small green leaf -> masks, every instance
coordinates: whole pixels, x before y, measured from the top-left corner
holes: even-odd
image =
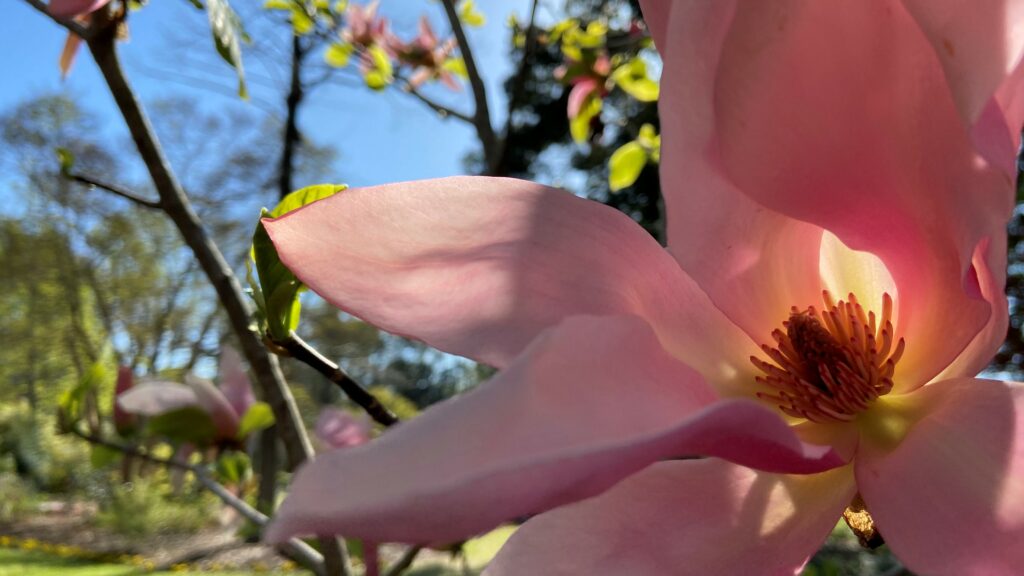
[[[291,11],[294,7],[294,3],[288,0],[268,0],[264,3],[263,8],[267,10],[284,10]]]
[[[332,67],[341,68],[345,67],[349,64],[350,58],[355,49],[351,43],[332,43],[325,52],[324,57],[326,63]]]
[[[248,437],[251,433],[268,428],[273,425],[275,420],[271,409],[269,405],[263,402],[256,402],[251,406],[241,418],[237,439],[242,440]]]
[[[208,17],[216,48],[221,57],[234,68],[238,77],[239,89],[239,96],[244,99],[248,98],[247,89],[242,61],[241,42],[247,40],[247,36],[243,28],[239,17],[231,7],[227,0],[206,0],[206,6]]]
[[[649,160],[654,163],[660,163],[660,156],[661,138],[650,123],[642,125],[636,140],[649,154]]]
[[[612,192],[617,192],[633,184],[639,176],[648,160],[648,154],[638,142],[632,141],[617,149],[612,155],[609,162],[609,184]]]
[[[192,6],[199,10],[203,10],[204,8],[200,0],[187,0]]]
[[[459,16],[461,21],[468,26],[478,27],[483,26],[486,22],[485,16],[480,11],[476,9],[475,4],[473,0],[463,0],[459,8]]]
[[[220,455],[216,461],[215,470],[216,479],[223,484],[232,484],[236,485],[241,483],[249,478],[251,474],[251,463],[249,458],[244,452],[234,451],[230,451]]]
[[[615,69],[611,75],[612,81],[630,95],[640,101],[645,102],[652,102],[658,99],[660,89],[658,83],[647,76],[647,65],[641,58],[633,58]]]
[[[570,119],[570,132],[574,141],[578,143],[585,143],[590,137],[592,119],[600,114],[603,104],[603,99],[595,94],[589,94],[581,107],[578,115],[574,118]]]
[[[393,68],[390,58],[385,50],[381,47],[377,45],[373,45],[368,49],[369,60],[371,64],[371,68],[363,73],[364,81],[369,88],[376,90],[382,90],[393,82]]]
[[[463,544],[462,549],[466,563],[473,568],[483,568],[494,558],[499,550],[515,532],[517,528],[513,526],[501,526],[487,533],[469,540]]]
[[[152,436],[163,437],[174,442],[183,443],[191,443],[202,446],[211,444],[216,437],[216,428],[209,414],[198,407],[190,406],[174,410],[150,418],[147,423],[147,434]]]
[[[442,66],[446,70],[464,79],[468,79],[468,73],[464,59],[460,56],[454,56],[456,57],[451,57],[445,60]]]
[[[270,212],[270,217],[277,218],[285,214],[307,205],[319,200],[326,198],[347,189],[347,185],[341,184],[318,184],[299,189],[289,194],[277,204],[274,209]]]

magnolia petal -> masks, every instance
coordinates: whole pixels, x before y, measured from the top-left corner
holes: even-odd
[[[719,46],[729,29],[733,11],[732,2],[675,3],[671,11],[671,43],[658,43],[665,63],[659,109],[661,119],[663,155],[661,182],[666,206],[669,249],[685,270],[702,287],[725,314],[759,343],[770,343],[770,332],[789,316],[790,306],[807,306],[820,302],[819,266],[821,229],[768,210],[744,194],[722,174],[715,156],[714,129],[714,93],[705,87],[713,85]],[[649,2],[645,8],[661,5]]]
[[[981,158],[961,120],[935,54],[917,24],[900,5],[889,2],[854,2],[837,5],[805,0],[781,2],[695,3],[673,7],[671,27],[685,28],[689,13],[714,13],[717,24],[695,38],[675,40],[665,51],[666,79],[687,66],[703,75],[673,81],[693,84],[714,106],[676,114],[684,119],[671,127],[679,136],[713,144],[710,160],[746,195],[769,209],[829,230],[851,249],[874,253],[886,264],[900,291],[900,323],[896,332],[907,339],[907,352],[897,368],[897,381],[908,388],[926,383],[959,354],[989,318],[991,305],[971,290],[971,259],[977,243],[1003,229],[1012,207],[1013,188],[1004,171]]]
[[[240,417],[245,415],[248,410],[256,401],[253,389],[245,367],[238,352],[230,346],[226,346],[221,349],[219,371],[220,381],[220,390],[236,415]]]
[[[59,67],[62,78],[66,78],[73,65],[83,38],[74,33],[70,32],[67,37],[59,59]]]
[[[660,246],[627,216],[606,206],[551,188],[521,180],[475,177],[456,177],[349,190],[265,223],[284,263],[306,284],[332,304],[386,330],[420,339],[435,347],[500,367],[508,364],[543,330],[574,314],[635,314],[648,319],[669,349],[714,381],[752,382],[748,356],[758,352],[754,344],[728,321]]]
[[[194,392],[199,406],[210,415],[212,421],[217,431],[218,437],[222,439],[233,439],[237,433],[240,421],[240,415],[236,412],[220,390],[211,381],[188,374],[185,377],[185,382]]]
[[[600,82],[595,78],[586,77],[578,80],[574,82],[569,94],[567,112],[569,118],[572,119],[578,116],[584,104],[589,97],[598,93],[600,89]]]
[[[554,510],[531,519],[516,532],[487,569],[486,576],[508,576],[524,574],[565,575],[627,574],[640,576],[758,574],[768,576],[793,576],[820,546],[855,493],[852,470],[848,467],[809,476],[791,476],[763,473],[715,459],[698,461],[658,463],[627,479],[605,493],[591,499]]]
[[[592,496],[657,460],[697,454],[719,455],[761,467],[812,472],[834,467],[842,462],[829,450],[801,445],[791,430],[773,413],[748,400],[720,401],[698,374],[663,351],[648,324],[637,317],[571,317],[538,339],[513,365],[477,389],[431,409],[365,445],[324,454],[298,471],[290,492],[264,537],[274,543],[298,534],[336,534],[373,540],[430,543],[453,541],[483,531],[508,520]]]
[[[1024,44],[1024,29],[1019,25],[1024,19],[1024,2],[1017,0],[901,0],[903,4],[919,25],[930,43],[943,68],[949,89],[965,124],[969,126],[976,121],[992,96],[1019,64]]]
[[[669,21],[669,17],[672,6],[672,0],[641,0],[640,3],[644,22],[650,32],[656,46],[660,48],[660,45],[665,42],[665,37]]]
[[[118,395],[116,404],[127,413],[150,417],[157,416],[175,410],[188,407],[199,406],[199,402],[195,392],[192,388],[178,383],[155,381],[142,383]]]
[[[363,444],[370,439],[371,424],[365,415],[356,416],[347,411],[331,407],[326,407],[321,411],[315,426],[315,433],[318,439],[329,449],[348,448]]]
[[[88,14],[95,11],[109,3],[110,0],[51,0],[48,6],[49,13],[55,17],[68,19],[77,16]]]
[[[993,312],[985,326],[975,337],[959,357],[935,378],[936,382],[948,379],[962,377],[973,377],[986,368],[1006,338],[1009,324],[1008,303],[1005,288],[1007,265],[1007,234],[998,234],[981,242],[977,248],[973,260],[973,268],[977,274],[979,288],[983,297],[990,303]]]
[[[1024,388],[1020,384],[963,378],[931,384],[906,398],[924,418],[915,423],[901,443],[889,451],[884,444],[863,443],[856,460],[856,475],[860,491],[881,533],[896,555],[915,573],[934,575],[991,574],[1017,574],[1024,565],[1024,436]]]

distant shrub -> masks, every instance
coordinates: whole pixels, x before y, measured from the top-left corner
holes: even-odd
[[[112,486],[97,517],[98,524],[115,532],[130,536],[194,532],[208,526],[213,520],[216,507],[211,495],[198,493],[189,493],[182,495],[171,495],[169,484],[157,478],[141,478],[136,481]]]
[[[24,481],[16,475],[8,473],[0,473],[0,519],[0,523],[9,523],[17,521],[30,514],[35,508],[37,499],[35,491],[29,482]]]

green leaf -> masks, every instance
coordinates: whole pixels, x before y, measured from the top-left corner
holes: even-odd
[[[464,79],[468,79],[468,72],[464,60],[460,55],[446,59],[442,65],[442,68]]]
[[[216,427],[209,414],[198,407],[190,406],[175,410],[150,418],[147,423],[147,434],[152,436],[163,437],[174,442],[183,443],[191,443],[202,446],[211,444],[216,436]]]
[[[255,230],[250,254],[260,284],[252,290],[258,305],[262,303],[263,307],[260,311],[266,323],[265,329],[274,340],[284,340],[298,325],[302,305],[297,297],[304,287],[290,270],[281,262],[276,250],[261,220]],[[325,184],[312,186],[293,192],[287,196],[271,211],[264,210],[260,217],[277,218],[291,211],[344,190],[347,186],[341,185]]]
[[[187,0],[192,6],[199,10],[203,10],[204,8],[201,1],[199,0]]]
[[[637,141],[631,141],[617,149],[612,155],[609,162],[609,184],[612,192],[617,192],[633,184],[639,176],[648,160],[648,153]]]
[[[223,484],[239,484],[248,479],[251,474],[251,463],[249,458],[244,452],[236,451],[230,451],[222,454],[218,457],[215,466],[215,475],[217,480]]]
[[[241,418],[237,439],[242,440],[249,436],[251,433],[268,428],[273,425],[275,420],[271,409],[269,405],[263,402],[256,402],[251,406]]]
[[[595,94],[589,94],[582,105],[578,115],[574,118],[570,119],[570,132],[574,140],[578,143],[584,143],[589,139],[591,130],[590,129],[592,119],[600,114],[603,104],[603,99]]]
[[[349,64],[350,58],[355,49],[353,45],[348,43],[332,43],[325,52],[324,57],[326,63],[332,67],[341,68],[345,67]]]
[[[382,90],[393,82],[393,68],[390,58],[385,50],[378,45],[374,45],[369,48],[368,53],[372,67],[363,74],[364,81],[369,88],[376,90]]]
[[[206,0],[208,17],[216,48],[221,57],[236,70],[239,84],[239,96],[244,99],[248,99],[248,94],[242,61],[241,42],[248,39],[237,13],[232,9],[227,0]]]
[[[658,100],[660,88],[657,82],[648,77],[646,64],[641,58],[633,58],[615,69],[611,75],[612,81],[635,99],[644,102],[652,102]]]
[[[267,10],[284,10],[291,11],[294,7],[294,3],[288,0],[268,0],[264,3],[263,8]]]
[[[319,184],[306,187],[292,192],[279,202],[270,213],[270,217],[277,218],[285,214],[307,205],[319,200],[329,197],[346,189],[348,185],[340,184]]]
[[[459,8],[459,16],[463,23],[469,26],[479,27],[484,25],[486,22],[485,16],[480,11],[476,9],[475,4],[473,0],[463,0]]]
[[[661,138],[650,123],[642,125],[636,140],[649,154],[649,160],[654,163],[660,163],[660,154]]]

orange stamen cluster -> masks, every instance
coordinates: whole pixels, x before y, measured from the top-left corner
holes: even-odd
[[[883,294],[883,310],[879,319],[873,311],[867,313],[851,292],[847,302],[834,300],[826,290],[823,294],[824,310],[820,313],[812,306],[803,311],[793,306],[789,319],[782,324],[785,330],[777,329],[771,333],[777,346],[761,345],[771,363],[751,356],[751,362],[765,375],[756,377],[757,382],[772,390],[768,392],[758,392],[757,397],[777,404],[785,414],[818,422],[852,420],[877,398],[890,392],[894,384],[892,379],[896,365],[905,350],[904,338],[895,341],[892,320],[893,301],[888,294]]]

